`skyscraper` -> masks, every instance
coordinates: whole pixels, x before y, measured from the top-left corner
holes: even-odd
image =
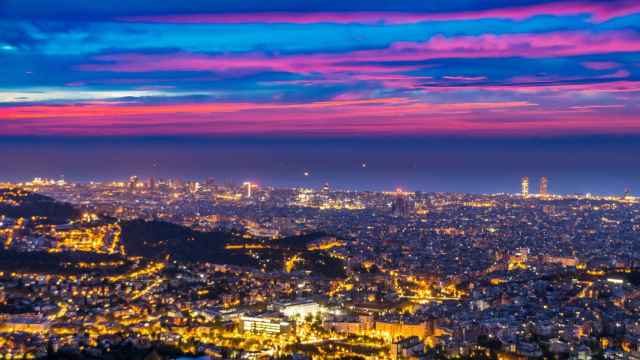
[[[330,192],[330,187],[329,183],[324,183],[326,184],[322,187],[321,192],[322,195],[328,195]]]
[[[529,194],[529,178],[525,176],[525,177],[522,178],[521,183],[521,194],[523,197],[527,197]]]
[[[252,194],[252,189],[253,185],[252,183],[247,181],[243,183],[243,186],[246,187],[246,196],[247,198],[251,198]]]
[[[136,176],[131,176],[129,180],[129,184],[128,185],[130,190],[132,191],[138,186],[139,178]]]
[[[541,177],[539,187],[539,195],[542,196],[547,196],[548,194],[548,179],[546,176],[542,176],[544,177]]]
[[[395,198],[392,204],[392,216],[397,217],[406,217],[410,216],[415,208],[415,205],[409,200],[405,194],[398,190]]]

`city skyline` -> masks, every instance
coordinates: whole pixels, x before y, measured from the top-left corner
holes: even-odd
[[[143,177],[132,175],[127,178],[122,178],[106,180],[100,180],[96,179],[84,181],[77,181],[66,179],[63,175],[58,178],[35,177],[26,181],[13,182],[9,181],[1,182],[5,187],[25,187],[29,188],[41,186],[85,186],[96,185],[113,186],[121,188],[128,188],[133,191],[137,189],[154,190],[159,183],[184,186],[191,188],[194,193],[204,185],[243,188],[245,198],[251,198],[255,190],[262,188],[273,190],[286,189],[305,189],[322,191],[353,192],[364,192],[395,193],[399,196],[418,193],[433,194],[445,194],[490,195],[505,195],[520,196],[524,198],[556,198],[565,197],[569,198],[596,197],[618,198],[622,199],[626,198],[635,199],[629,188],[625,188],[622,194],[570,193],[572,194],[555,193],[549,190],[549,178],[543,175],[537,178],[532,178],[525,176],[520,179],[520,192],[502,191],[490,194],[484,193],[425,191],[419,189],[401,188],[377,190],[352,188],[340,188],[332,187],[330,183],[326,182],[315,188],[301,185],[288,188],[253,180],[238,181],[228,180],[221,180],[212,177],[204,178],[195,178],[185,179],[180,177],[158,178],[153,176]],[[537,181],[538,192],[530,192],[531,181]]]
[[[636,194],[640,188],[640,168],[633,166],[640,151],[640,137],[583,137],[540,139],[521,138],[517,139],[486,138],[482,139],[430,137],[323,139],[278,138],[221,138],[193,137],[133,138],[127,137],[83,138],[27,137],[23,138],[5,138],[0,143],[0,152],[4,154],[5,171],[0,175],[0,181],[27,181],[36,177],[59,178],[63,176],[70,181],[117,180],[132,175],[192,179],[216,178],[223,182],[257,181],[279,187],[319,187],[328,182],[336,187],[366,190],[387,190],[399,187],[422,191],[484,193],[520,192],[519,179],[526,175],[533,177],[546,176],[552,179],[552,191],[563,194],[584,193],[620,195],[627,189]]]
[[[115,179],[132,174],[197,178],[212,176],[237,181],[254,178],[278,186],[317,186],[327,181],[345,188],[380,190],[402,187],[424,190],[480,193],[515,192],[514,180],[526,174],[552,177],[556,192],[617,194],[640,188],[640,171],[632,165],[640,152],[640,26],[640,9],[632,0],[598,1],[587,0],[452,2],[438,5],[413,1],[328,4],[284,0],[240,5],[227,1],[186,3],[171,0],[159,5],[147,0],[136,0],[114,7],[73,0],[53,8],[41,0],[0,2],[0,57],[5,65],[0,70],[0,152],[5,153],[6,181],[24,181],[37,176],[56,177],[63,175],[72,180]]]

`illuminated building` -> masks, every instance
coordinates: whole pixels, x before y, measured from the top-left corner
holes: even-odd
[[[355,335],[362,334],[364,331],[362,324],[358,321],[327,321],[323,323],[323,327],[328,330],[331,330],[340,333],[354,334]]]
[[[525,176],[521,180],[521,195],[524,197],[528,197],[529,193],[529,178]]]
[[[392,360],[401,359],[414,359],[423,358],[424,354],[424,345],[417,336],[414,336],[392,342],[390,355]]]
[[[316,302],[312,301],[300,301],[296,302],[284,304],[280,310],[286,317],[290,318],[297,318],[303,320],[310,316],[315,316],[323,312],[322,306]]]
[[[255,333],[259,333],[280,334],[289,332],[292,328],[292,324],[277,316],[261,315],[263,316],[242,316],[240,319],[240,327],[242,331]]]
[[[246,230],[248,235],[252,237],[261,238],[275,239],[280,237],[280,232],[276,229],[272,229],[261,227],[248,227]],[[268,246],[261,246],[257,248],[265,248]],[[247,247],[245,246],[245,248],[249,248]]]
[[[539,195],[542,196],[547,196],[548,194],[548,178],[545,176],[544,176],[540,179],[539,190]]]
[[[195,193],[199,191],[201,187],[200,183],[195,181],[189,181],[187,185],[188,189],[191,193]]]
[[[251,198],[252,194],[252,187],[254,187],[254,185],[250,182],[245,182],[244,181],[243,186],[246,187],[246,196],[247,198]]]
[[[383,333],[393,339],[404,337],[410,337],[414,336],[423,339],[428,335],[428,328],[426,322],[415,322],[415,323],[400,321],[379,321],[381,320],[375,322],[375,330],[378,332]]]
[[[89,227],[85,226],[83,227],[63,225],[57,227],[50,235],[57,240],[57,246],[50,251],[56,252],[65,251],[78,251],[102,253],[116,253],[120,252],[120,238],[121,230],[118,224],[107,224]]]
[[[323,187],[322,186],[321,194],[326,195],[328,195],[330,192],[330,187],[328,183],[325,183]]]
[[[43,317],[36,314],[18,314],[16,315],[3,315],[0,319],[0,331],[5,332],[42,333],[48,330],[51,324]]]
[[[496,205],[494,202],[488,201],[468,201],[463,203],[463,205],[467,207],[486,208],[494,207]]]
[[[411,215],[413,205],[402,191],[399,188],[395,194],[396,196],[392,204],[392,215],[395,217],[407,217]]]
[[[546,255],[542,258],[544,262],[550,264],[556,264],[560,265],[564,267],[574,267],[578,266],[579,262],[579,260],[575,257],[565,257]]]
[[[343,241],[337,240],[335,237],[327,236],[311,242],[307,244],[307,250],[313,251],[316,250],[327,250],[332,248],[345,246]]]
[[[528,262],[530,249],[526,248],[518,248],[514,254],[510,256],[508,265],[508,269],[511,270],[522,269],[526,269],[527,267],[526,263]]]
[[[133,191],[138,185],[139,179],[137,176],[131,176],[129,180],[129,189]]]

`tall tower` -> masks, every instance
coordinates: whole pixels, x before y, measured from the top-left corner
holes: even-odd
[[[529,178],[525,176],[521,180],[521,195],[524,197],[528,197],[529,193]]]
[[[137,187],[139,180],[140,179],[136,176],[131,176],[129,180],[129,184],[128,185],[130,190],[133,191]]]
[[[242,184],[246,187],[246,196],[247,198],[251,198],[252,194],[252,189],[253,185],[252,183],[247,181]]]
[[[397,189],[396,195],[394,200],[392,203],[392,216],[397,217],[408,217],[413,213],[412,208],[415,209],[415,204],[408,199],[406,194],[399,189]]]
[[[539,187],[539,195],[544,197],[548,195],[548,179],[546,176],[542,176],[544,177],[541,177]]]

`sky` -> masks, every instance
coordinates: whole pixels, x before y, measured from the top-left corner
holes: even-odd
[[[24,149],[35,148],[62,156],[59,169],[49,169],[59,173],[75,159],[70,152],[76,140],[97,154],[113,154],[125,138],[126,148],[148,160],[160,153],[166,158],[176,158],[187,149],[233,157],[241,147],[255,149],[255,158],[279,156],[282,161],[314,162],[317,148],[331,153],[337,141],[356,158],[385,158],[388,153],[407,159],[426,151],[492,169],[508,155],[514,159],[530,158],[551,166],[540,171],[566,170],[556,176],[566,179],[591,178],[593,191],[615,191],[624,184],[640,185],[628,162],[607,162],[605,175],[589,166],[589,155],[561,156],[594,152],[633,162],[640,150],[634,139],[640,136],[640,2],[633,0],[568,0],[332,1],[130,0],[126,1],[44,0],[0,0],[0,148],[12,152],[11,165],[23,172],[6,175],[22,177],[52,167]],[[457,179],[479,173],[472,165],[463,177],[452,163],[432,160],[424,166]],[[430,179],[409,164],[398,175],[415,187],[428,187]],[[268,170],[254,174],[277,183],[292,183],[300,170],[288,172]],[[490,174],[528,171],[514,163]],[[471,182],[455,187],[467,191],[490,189]],[[324,158],[325,168],[340,169],[340,159]],[[363,179],[344,181],[344,186],[374,186]],[[449,189],[452,179],[434,184],[435,188]],[[96,176],[117,176],[104,169],[94,169]],[[135,166],[125,158],[121,176]],[[165,138],[162,148],[144,138]],[[72,166],[87,173],[91,167],[77,163]],[[358,178],[344,169],[344,178]],[[374,187],[388,187],[391,179]],[[393,160],[384,169],[395,169]],[[230,178],[245,174],[227,173]]]

